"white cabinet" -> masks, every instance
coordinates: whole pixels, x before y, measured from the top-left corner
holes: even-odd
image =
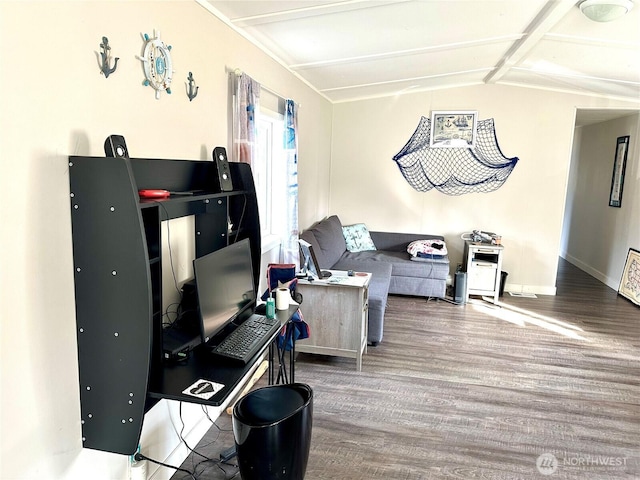
[[[467,274],[467,286],[465,296],[465,303],[471,295],[480,295],[493,297],[493,302],[498,303],[501,278],[502,258],[504,247],[503,245],[494,245],[476,242],[466,241],[464,249],[465,270]]]

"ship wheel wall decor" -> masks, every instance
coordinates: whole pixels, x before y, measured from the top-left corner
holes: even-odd
[[[148,34],[144,34],[143,37],[145,42],[142,55],[137,58],[142,61],[145,78],[143,85],[150,86],[155,90],[155,98],[159,99],[162,91],[166,91],[168,95],[171,94],[171,84],[173,72],[173,68],[170,51],[172,47],[164,43],[160,37],[160,32],[156,31],[154,38],[150,38]]]

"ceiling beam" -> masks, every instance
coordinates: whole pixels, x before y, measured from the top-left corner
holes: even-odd
[[[405,78],[361,84],[326,88],[321,89],[320,92],[327,92],[362,88],[367,87],[386,85],[418,81],[439,78],[450,77],[478,73],[489,70],[489,68],[480,68],[478,69],[461,71],[415,77]],[[473,81],[473,84],[480,84],[479,80],[477,83]]]
[[[250,16],[231,19],[234,25],[241,28],[277,22],[295,20],[317,16],[332,14],[378,7],[387,5],[407,2],[413,0],[380,0],[373,2],[370,0],[348,0],[306,7],[294,8]],[[290,2],[291,5],[295,5],[295,2]]]
[[[496,65],[493,71],[484,78],[484,83],[496,83],[514,66],[518,64],[539,42],[576,4],[576,0],[549,0],[523,32],[526,34],[519,40],[515,42]]]
[[[372,61],[397,58],[405,56],[456,50],[462,48],[469,48],[495,44],[513,42],[523,37],[521,34],[513,34],[476,40],[431,46],[402,50],[398,50],[352,57],[345,57],[291,65],[288,67],[297,70],[322,67],[366,61]]]

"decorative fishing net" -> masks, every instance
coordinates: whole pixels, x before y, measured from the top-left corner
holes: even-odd
[[[393,157],[406,180],[415,190],[424,192],[434,188],[443,193],[450,195],[460,195],[476,192],[487,193],[500,188],[510,175],[519,159],[517,157],[509,158],[505,157],[498,146],[493,119],[479,120],[477,126],[476,143],[474,148],[430,148],[430,140],[431,120],[423,116],[417,128],[405,146]]]

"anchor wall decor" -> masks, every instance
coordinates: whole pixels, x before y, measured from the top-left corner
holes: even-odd
[[[111,57],[110,52],[111,48],[109,45],[107,36],[103,36],[100,46],[102,50],[100,54],[100,66],[101,74],[108,78],[110,74],[115,72],[120,57],[115,57],[113,67],[110,67],[110,61]]]
[[[190,101],[191,101],[197,96],[199,88],[200,87],[195,85],[195,81],[193,77],[192,72],[189,72],[188,78],[188,82],[187,95]],[[195,90],[194,91],[194,86],[195,86]]]

